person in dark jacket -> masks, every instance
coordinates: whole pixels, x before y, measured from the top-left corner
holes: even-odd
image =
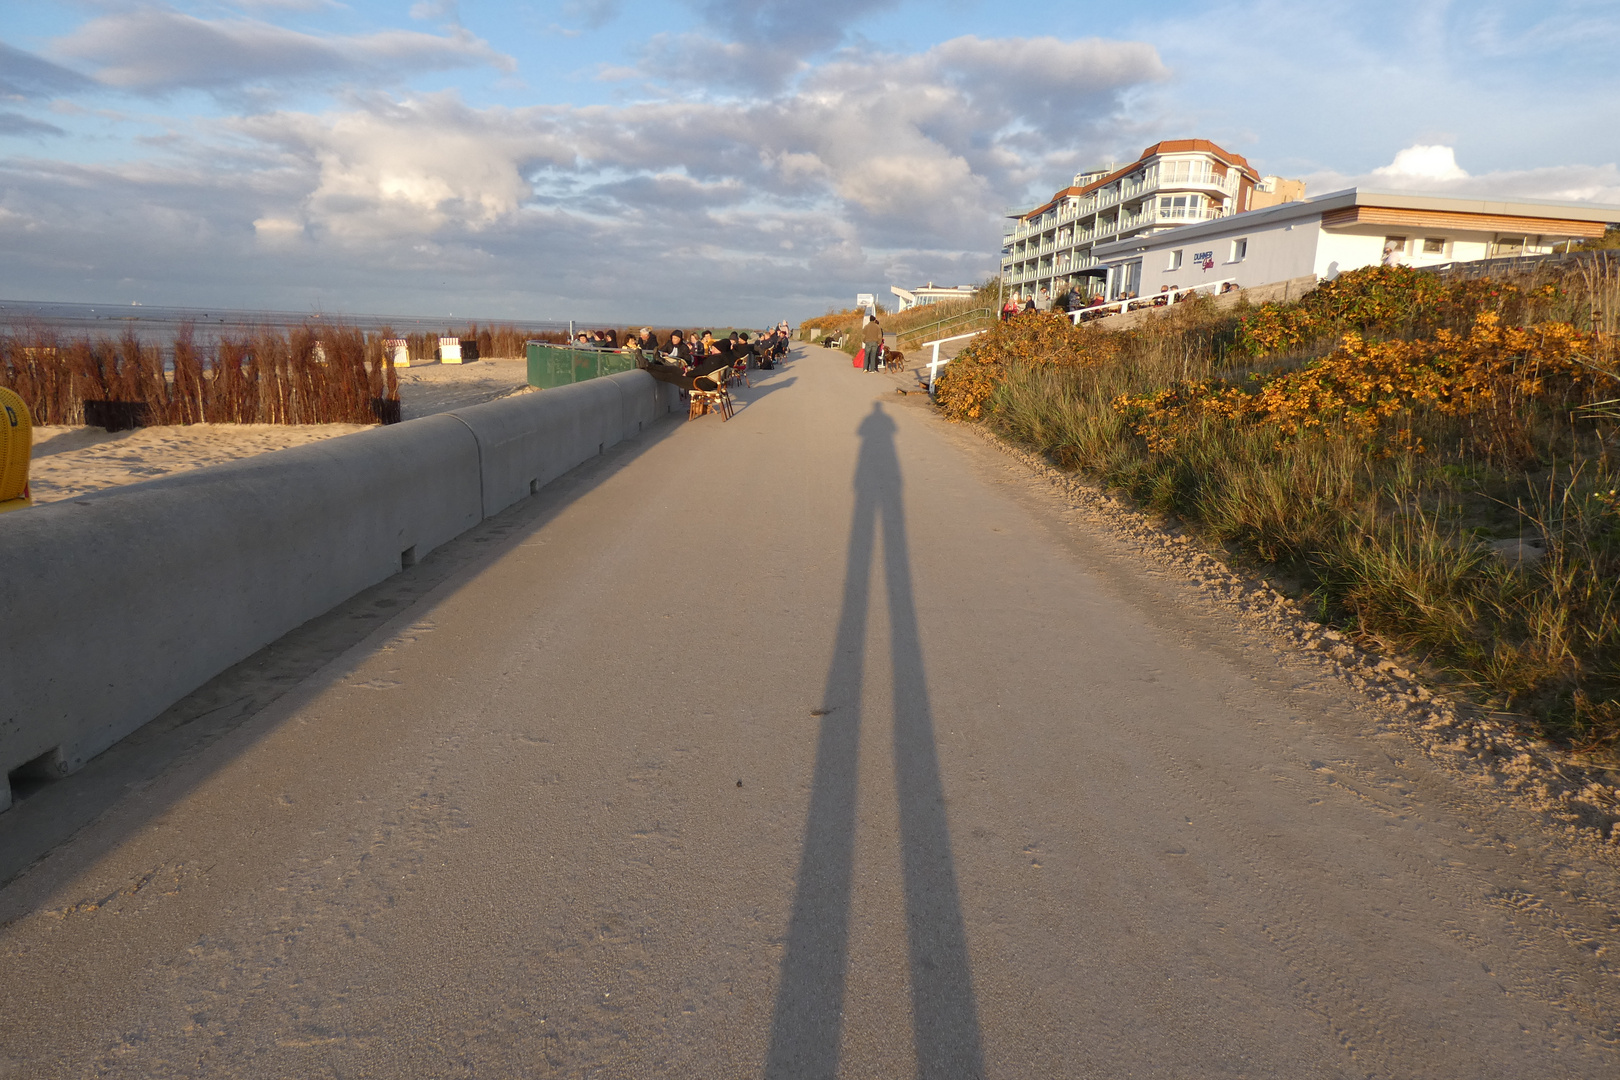
[[[663,354],[666,363],[679,368],[684,372],[690,369],[693,357],[691,348],[685,341],[681,330],[671,331],[669,343]]]
[[[869,372],[876,372],[878,368],[878,362],[880,350],[883,340],[883,331],[878,321],[874,315],[862,330],[862,337],[864,353],[864,371]]]

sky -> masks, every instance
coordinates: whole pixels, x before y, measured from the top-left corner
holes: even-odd
[[[1134,157],[1157,139],[1204,137],[1248,158],[1261,172],[1307,179],[1311,195],[1355,185],[1620,203],[1620,5],[1610,0],[1355,0],[1171,0],[1134,5],[1077,0],[1039,10],[973,0],[168,0],[6,0],[0,7],[0,299],[522,319],[758,325],[851,305],[857,292],[980,281],[994,274],[1007,212],[1041,203],[1081,168]]]

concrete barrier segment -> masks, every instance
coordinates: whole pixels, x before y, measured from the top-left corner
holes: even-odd
[[[671,385],[658,382],[641,370],[617,374],[608,378],[620,389],[625,405],[625,437],[629,437],[643,430],[659,417],[668,414],[678,405],[679,390]]]
[[[56,503],[0,517],[0,572],[6,611],[0,632],[0,770],[27,769],[52,776],[69,773],[222,671],[473,526],[481,519],[476,443],[467,428],[452,417],[436,416]],[[10,803],[9,785],[0,781],[0,801]]]
[[[0,572],[5,610],[0,639],[0,770],[66,775],[213,677],[311,618],[317,617],[625,438],[633,437],[679,404],[675,388],[632,371],[69,500],[0,517]],[[0,811],[11,805],[10,785],[0,776]]]
[[[475,435],[481,461],[484,517],[494,516],[624,437],[619,391],[604,378],[456,409],[449,414],[461,422]]]

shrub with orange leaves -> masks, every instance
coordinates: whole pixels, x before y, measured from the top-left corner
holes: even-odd
[[[1109,364],[1119,357],[1122,345],[1118,334],[1089,325],[1075,326],[1061,313],[1026,312],[996,325],[976,339],[942,371],[936,383],[936,401],[952,419],[980,419],[985,406],[1010,366],[1034,367],[1095,368]]]
[[[1602,335],[1583,334],[1566,323],[1540,323],[1527,327],[1503,326],[1495,313],[1485,312],[1466,336],[1442,329],[1424,340],[1369,342],[1356,332],[1347,333],[1334,353],[1296,368],[1253,377],[1250,391],[1219,379],[1179,385],[1148,394],[1118,397],[1114,408],[1127,416],[1153,453],[1172,451],[1179,431],[1199,418],[1217,416],[1239,422],[1272,424],[1283,437],[1332,430],[1371,442],[1386,432],[1389,420],[1427,407],[1448,416],[1468,417],[1474,451],[1496,460],[1514,460],[1532,452],[1526,427],[1528,402],[1585,400],[1600,385],[1612,386],[1615,379],[1589,365],[1589,353],[1613,347]]]
[[[1433,274],[1410,267],[1373,266],[1349,271],[1321,284],[1296,302],[1265,302],[1242,315],[1235,342],[1240,350],[1256,357],[1289,352],[1354,331],[1364,336],[1426,335],[1440,328],[1466,329],[1480,313],[1494,313],[1511,322],[1531,322],[1562,296],[1558,287],[1547,283],[1528,291],[1486,278],[1447,283]]]

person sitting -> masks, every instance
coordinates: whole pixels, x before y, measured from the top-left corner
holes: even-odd
[[[619,343],[616,329],[609,328],[603,335],[605,345],[609,348],[619,348]]]
[[[583,331],[579,331],[574,340],[575,347],[582,349],[587,349],[593,347],[589,335]]]
[[[701,364],[712,364],[711,370],[723,365],[729,366],[730,362],[729,353],[714,337],[711,330],[703,330],[698,351]]]
[[[649,351],[656,353],[659,347],[659,340],[657,336],[650,327],[643,327],[640,332],[640,336],[644,347]]]
[[[667,348],[660,358],[666,365],[677,368],[684,374],[690,371],[692,366],[693,356],[691,347],[687,344],[681,331],[675,330],[671,332]]]
[[[646,359],[641,346],[640,338],[635,333],[630,333],[624,340],[620,351],[632,359],[638,368],[646,367]]]

